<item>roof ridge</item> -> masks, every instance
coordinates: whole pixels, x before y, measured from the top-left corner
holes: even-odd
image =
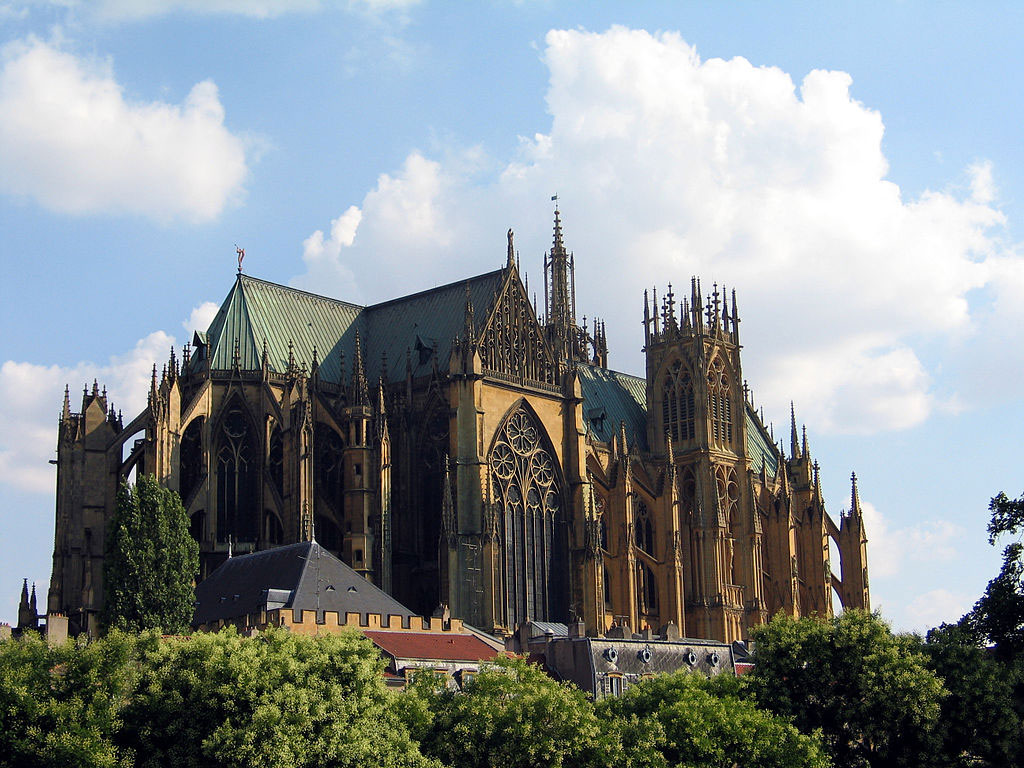
[[[463,278],[449,283],[391,299],[376,304],[366,305],[364,309],[373,310],[413,299],[420,298],[429,294],[463,286],[469,283],[483,280],[485,278],[490,278],[503,272],[503,267],[495,270],[466,278]]]
[[[582,368],[584,367],[595,372],[604,372],[616,376],[626,377],[640,381],[646,381],[646,377],[597,365],[586,362],[581,362],[577,364]]]
[[[325,295],[316,293],[302,289],[251,276],[246,274],[240,274],[238,280],[255,283],[284,290],[291,293],[307,295],[312,298],[321,299],[334,303],[357,309],[367,309],[369,305],[362,305]]]

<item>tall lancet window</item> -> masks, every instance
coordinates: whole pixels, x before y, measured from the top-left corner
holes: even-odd
[[[221,425],[217,453],[217,541],[224,543],[230,539],[235,542],[256,542],[258,533],[259,510],[257,506],[257,484],[259,476],[254,430],[241,405],[235,402],[229,409]]]
[[[722,445],[730,444],[733,439],[733,427],[730,394],[730,384],[728,374],[721,358],[716,356],[712,362],[708,374],[708,390],[713,442]]]
[[[203,465],[202,438],[203,418],[201,417],[192,421],[183,433],[180,446],[180,465],[179,488],[180,495],[184,504],[188,504],[191,496],[197,487],[204,474]]]
[[[663,380],[662,395],[662,416],[664,433],[671,436],[675,444],[694,439],[695,435],[695,413],[694,390],[689,370],[681,361],[676,360],[666,373]]]
[[[654,556],[654,529],[648,509],[646,505],[643,501],[639,501],[636,506],[634,522],[636,543],[639,548],[650,555]]]
[[[326,502],[339,521],[343,515],[344,485],[344,473],[343,458],[344,444],[339,434],[327,424],[318,422],[315,437],[315,447],[317,493],[322,500]]]
[[[567,620],[567,535],[557,468],[550,452],[543,445],[541,427],[529,412],[520,406],[510,417],[497,435],[489,460],[493,499],[502,516],[502,575],[505,597],[505,617],[508,628],[513,628],[526,619],[560,621]]]

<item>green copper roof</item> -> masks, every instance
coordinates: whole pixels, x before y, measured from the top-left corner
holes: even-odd
[[[625,422],[627,440],[632,444],[637,441],[641,450],[647,450],[646,405],[646,381],[642,378],[611,370],[589,365],[579,365],[581,387],[584,401],[584,415],[594,436],[607,443],[619,431],[621,422]]]
[[[744,409],[746,428],[746,444],[747,452],[753,470],[759,474],[763,466],[769,476],[775,476],[778,470],[778,454],[772,440],[753,413],[751,408],[748,404]]]
[[[287,369],[290,341],[295,363],[310,368],[315,348],[320,361],[321,375],[328,381],[338,382],[341,374],[341,357],[343,352],[350,371],[356,329],[366,332],[361,326],[361,307],[240,274],[207,332],[211,344],[210,365],[212,369],[230,369],[233,365],[236,338],[238,342],[239,367],[243,370],[258,370],[262,364],[262,348],[265,340],[271,371],[283,372]]]
[[[286,372],[290,350],[296,364],[310,369],[315,348],[323,380],[338,383],[351,376],[357,331],[360,335],[366,373],[371,382],[381,375],[382,356],[387,355],[389,381],[405,377],[406,348],[410,349],[415,376],[429,372],[436,344],[440,368],[446,368],[453,338],[463,331],[467,294],[473,306],[476,331],[480,331],[503,281],[504,271],[497,271],[368,307],[364,307],[239,274],[206,333],[198,335],[201,340],[208,339],[210,368],[224,370],[233,368],[237,345],[238,364],[241,370],[260,370],[263,347],[265,341],[271,372]]]

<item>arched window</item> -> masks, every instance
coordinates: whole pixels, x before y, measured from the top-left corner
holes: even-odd
[[[542,429],[530,413],[520,406],[508,419],[497,435],[489,460],[493,500],[502,517],[502,549],[507,625],[512,629],[525,619],[563,621],[567,619],[567,544],[560,485],[554,460],[541,443]]]
[[[228,410],[221,425],[217,454],[217,540],[223,544],[230,539],[236,542],[256,542],[259,516],[257,507],[258,493],[257,482],[259,476],[257,462],[258,453],[255,447],[254,431],[246,414],[240,404],[234,403]]]
[[[315,433],[317,494],[322,498],[339,517],[343,512],[344,486],[344,473],[343,456],[344,446],[341,436],[327,424],[319,423]]]
[[[203,476],[202,436],[203,418],[200,417],[192,421],[186,428],[181,440],[180,449],[180,462],[179,491],[183,504],[187,505],[192,494],[198,486]]]
[[[649,554],[654,555],[654,530],[647,505],[642,501],[638,501],[634,518],[635,536],[636,543],[638,547]]]
[[[278,496],[283,498],[284,494],[283,459],[283,440],[279,426],[275,425],[271,433],[268,457],[268,468],[272,483],[278,494]]]
[[[721,358],[716,356],[712,362],[708,374],[708,392],[712,431],[712,441],[721,445],[727,445],[733,441],[733,430],[730,393],[730,384],[728,374]]]
[[[638,564],[638,576],[637,585],[640,614],[656,614],[658,611],[658,596],[657,587],[654,574],[651,568],[645,563],[641,561]]]
[[[695,405],[693,385],[688,368],[680,361],[676,360],[665,374],[662,387],[662,416],[664,433],[671,436],[675,443],[692,440],[695,436]]]

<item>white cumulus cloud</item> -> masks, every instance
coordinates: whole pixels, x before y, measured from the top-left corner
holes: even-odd
[[[210,15],[234,15],[259,19],[272,18],[288,14],[317,12],[327,10],[341,10],[370,15],[379,15],[396,12],[403,12],[418,4],[421,0],[14,0],[10,3],[0,4],[0,13],[9,5],[12,13],[24,14],[33,6],[51,6],[85,10],[98,18],[113,21],[129,21],[180,13]]]
[[[186,340],[191,343],[192,335],[194,331],[206,331],[219,310],[219,305],[211,301],[206,301],[194,307],[189,316],[182,324],[186,334]]]
[[[973,605],[973,599],[961,593],[955,593],[945,589],[937,588],[921,594],[908,604],[905,611],[908,623],[915,631],[924,632],[945,623],[956,623]]]
[[[1020,279],[996,290],[996,275],[1024,275],[1024,260],[1000,241],[1005,217],[995,205],[995,170],[983,160],[966,170],[968,189],[937,179],[936,188],[910,199],[887,176],[883,116],[855,98],[850,74],[812,70],[799,82],[777,67],[757,67],[742,58],[705,60],[676,33],[657,34],[615,27],[601,34],[578,30],[548,32],[543,57],[550,71],[547,101],[551,124],[521,140],[519,151],[490,172],[463,162],[465,149],[453,148],[441,159],[412,152],[399,172],[383,175],[357,206],[361,218],[351,244],[315,236],[305,242],[310,276],[327,261],[343,279],[336,286],[378,300],[465,276],[485,264],[502,265],[505,228],[514,227],[523,262],[537,285],[542,251],[550,245],[550,195],[560,193],[567,247],[576,252],[579,313],[606,318],[614,368],[642,372],[639,323],[644,288],[674,282],[677,292],[694,274],[702,277],[706,296],[715,280],[738,290],[745,373],[768,412],[783,416],[791,397],[816,430],[869,433],[912,427],[958,398],[952,388],[956,361],[936,359],[970,338],[1007,339],[987,318],[997,299],[1008,317],[1024,295]]]
[[[248,171],[245,142],[226,128],[224,110],[213,81],[198,82],[180,105],[128,99],[108,63],[83,60],[53,44],[34,39],[11,43],[3,48],[0,68],[0,192],[31,197],[47,208],[66,213],[129,213],[164,221],[180,217],[199,222],[216,218],[227,205],[241,194]]]
[[[0,482],[25,490],[42,493],[53,493],[56,474],[47,462],[55,456],[58,422],[65,385],[70,385],[72,411],[80,411],[83,383],[90,389],[94,380],[107,389],[109,403],[123,412],[126,423],[145,407],[153,363],[167,359],[175,338],[162,331],[156,331],[139,340],[131,351],[113,356],[104,363],[82,362],[72,366],[42,365],[9,360],[0,365],[0,422],[6,426],[0,433]]]

